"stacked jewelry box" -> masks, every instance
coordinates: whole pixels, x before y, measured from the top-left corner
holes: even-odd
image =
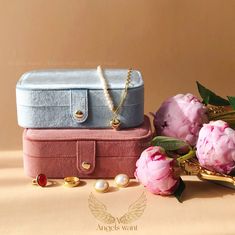
[[[124,173],[133,178],[136,161],[144,149],[148,146],[152,136],[149,119],[144,114],[144,85],[140,72],[129,69],[102,69],[99,65],[97,69],[55,70],[46,70],[26,72],[18,82],[16,88],[18,124],[24,128],[23,137],[24,168],[27,175],[33,177],[43,172],[50,178],[63,178],[71,175],[83,178],[111,178],[120,173]]]

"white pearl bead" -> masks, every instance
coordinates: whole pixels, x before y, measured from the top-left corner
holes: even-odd
[[[130,181],[128,176],[125,174],[120,174],[115,177],[115,182],[118,187],[127,187],[129,183],[129,181]]]
[[[97,180],[94,186],[95,190],[98,192],[103,192],[101,193],[107,192],[109,188],[109,184],[106,180],[100,179],[101,180]]]

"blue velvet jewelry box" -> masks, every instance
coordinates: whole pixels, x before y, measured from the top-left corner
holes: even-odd
[[[16,89],[17,108],[18,124],[25,128],[115,128],[119,127],[124,128],[136,127],[142,124],[144,120],[144,84],[140,72],[135,70],[117,69],[106,69],[102,70],[106,84],[103,84],[96,69],[59,69],[54,70],[45,70],[33,71],[23,74],[17,84]],[[111,111],[109,98],[112,102],[114,107]]]

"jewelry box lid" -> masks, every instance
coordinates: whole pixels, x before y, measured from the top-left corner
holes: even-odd
[[[124,141],[150,139],[152,138],[152,131],[150,122],[149,118],[145,115],[143,124],[137,127],[133,128],[124,129],[120,131],[115,131],[112,129],[58,129],[44,129],[42,132],[41,129],[26,129],[24,134],[26,139],[33,141],[78,141],[76,140],[84,141],[88,140],[101,141]]]
[[[100,80],[96,69],[51,69],[47,70],[39,70],[27,72],[23,74],[17,84],[17,88],[23,89],[42,90],[47,90],[54,89],[58,90],[65,89],[91,89],[98,90],[103,89],[102,84]],[[125,89],[125,83],[128,73],[128,69],[103,69],[103,73],[108,84],[108,89]],[[129,85],[129,89],[135,88],[143,86],[143,82],[142,77],[140,72],[136,70],[132,70],[131,75],[131,81]]]

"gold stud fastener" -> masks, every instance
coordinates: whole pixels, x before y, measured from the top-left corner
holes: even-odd
[[[119,119],[116,118],[112,120],[111,121],[110,123],[113,129],[118,130],[120,126],[121,123]]]
[[[86,170],[89,170],[91,167],[91,163],[86,162],[82,162],[82,168]]]
[[[75,118],[80,119],[84,117],[84,113],[80,110],[77,110],[74,114]]]

